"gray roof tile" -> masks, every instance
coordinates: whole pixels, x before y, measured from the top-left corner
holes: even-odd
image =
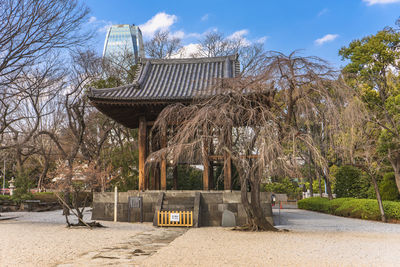
[[[129,85],[115,88],[101,89],[91,89],[89,93],[89,97],[92,101],[101,100],[129,100],[133,101],[160,100],[168,100],[191,99],[201,94],[214,85],[218,79],[235,77],[239,75],[240,66],[236,55],[231,56],[207,58],[171,59],[143,59],[139,65],[138,75],[133,83]]]

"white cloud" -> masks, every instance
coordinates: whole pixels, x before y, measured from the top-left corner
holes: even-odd
[[[107,30],[114,24],[110,21],[102,20],[100,20],[96,17],[95,16],[91,16],[88,20],[88,24],[95,29],[96,29],[97,32],[103,33],[107,32]]]
[[[334,40],[338,37],[340,36],[337,34],[326,34],[326,35],[321,38],[320,38],[316,40],[315,39],[315,44],[320,45],[324,44],[325,43],[330,42]]]
[[[88,23],[93,23],[97,21],[97,18],[93,16],[91,16],[88,21]]]
[[[251,44],[251,41],[250,41],[244,36],[248,35],[249,31],[247,29],[243,29],[238,31],[237,31],[227,37],[227,39],[234,40],[241,40],[243,43],[243,45],[247,45],[246,46]]]
[[[260,38],[255,41],[257,43],[259,43],[264,44],[268,38],[267,36],[264,36]]]
[[[244,29],[237,31],[227,37],[229,39],[237,39],[244,38],[244,36],[248,34],[249,31],[247,29]]]
[[[209,33],[214,32],[218,32],[218,28],[214,27],[212,28],[210,28],[205,31],[201,33],[194,32],[192,33],[186,33],[184,34],[184,38],[187,39],[191,38],[200,39]]]
[[[317,16],[319,17],[325,14],[330,10],[326,8],[325,8],[319,12]]]
[[[206,14],[201,17],[201,21],[207,21],[209,18],[209,14]]]
[[[367,5],[383,4],[398,3],[400,2],[400,0],[364,0],[362,1],[367,3]]]
[[[179,50],[176,54],[171,56],[171,58],[186,58],[195,57],[198,53],[201,48],[200,44],[195,43],[191,43],[187,45],[186,45]]]
[[[189,38],[200,38],[204,35],[200,33],[189,33],[184,35],[186,36],[184,37]]]
[[[184,32],[180,30],[178,31],[176,31],[170,34],[172,35],[169,36],[176,38],[182,39],[186,36]]]
[[[107,23],[103,26],[98,29],[99,32],[103,33],[107,32],[109,28],[114,24],[110,22],[109,22]]]
[[[177,18],[178,19],[176,15],[171,15],[164,12],[159,12],[149,20],[145,23],[139,26],[142,32],[143,36],[148,37],[152,37],[156,31],[160,30],[162,31],[169,30],[172,25],[177,22]]]

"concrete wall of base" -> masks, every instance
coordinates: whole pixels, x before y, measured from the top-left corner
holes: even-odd
[[[144,192],[134,191],[129,191],[127,192],[119,192],[118,194],[117,217],[117,221],[128,222],[128,198],[131,197],[139,197],[139,196],[143,198],[143,221],[148,222],[152,222],[156,205],[161,191],[148,191]],[[112,221],[114,218],[114,192],[106,192],[104,193],[94,193],[93,198],[93,203],[92,220],[101,220]],[[139,222],[137,216],[132,216],[130,222]]]
[[[246,213],[241,202],[241,195],[240,191],[181,191],[164,191],[166,198],[179,197],[195,197],[200,192],[200,208],[198,222],[198,226],[221,226],[222,214],[224,210],[228,210],[234,213],[237,225],[244,225],[247,221]],[[117,217],[118,221],[128,222],[128,198],[131,196],[139,196],[143,197],[143,218],[145,222],[153,222],[155,211],[157,206],[157,202],[162,191],[148,191],[142,192],[136,191],[118,192],[118,206]],[[114,217],[114,192],[107,192],[105,193],[94,193],[93,200],[93,206],[92,219],[97,220],[106,220],[111,221]],[[273,224],[272,216],[271,197],[271,193],[265,192],[261,192],[261,204],[264,214],[269,222]],[[137,217],[131,216],[131,222],[138,222]],[[250,200],[250,192],[249,197]]]
[[[240,191],[217,191],[215,192],[211,191],[201,192],[201,221],[200,226],[221,226],[222,216],[223,210],[228,210],[234,213],[236,220],[237,225],[244,225],[247,221],[247,216],[245,210],[241,201],[241,195]],[[270,200],[271,198],[271,194],[266,192],[261,192],[261,205],[263,209],[264,214],[269,222],[273,224],[272,215],[272,209]],[[248,197],[250,200],[250,192]]]

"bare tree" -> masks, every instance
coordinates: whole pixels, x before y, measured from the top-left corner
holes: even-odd
[[[0,0],[0,85],[4,86],[18,79],[23,72],[35,65],[46,61],[45,55],[58,49],[71,48],[86,42],[90,36],[87,32],[83,32],[81,27],[83,23],[87,21],[89,9],[82,5],[76,0],[67,1],[59,0],[40,0],[36,1],[24,0]]]
[[[181,39],[176,37],[171,36],[168,31],[157,31],[151,40],[144,43],[146,54],[151,58],[169,58],[173,55],[178,52],[181,47]]]
[[[300,147],[306,147],[311,153],[316,164],[325,167],[326,163],[313,139],[308,132],[303,130],[305,122],[310,118],[319,118],[321,115],[315,107],[323,102],[332,115],[337,114],[331,95],[335,88],[334,74],[324,61],[317,58],[299,57],[295,52],[287,56],[273,51],[266,60],[263,72],[258,75],[244,77],[228,80],[222,80],[217,88],[212,88],[219,93],[208,98],[200,98],[194,103],[188,106],[180,104],[167,107],[160,115],[154,126],[163,132],[168,125],[177,125],[171,140],[171,146],[154,153],[148,158],[157,159],[167,156],[175,162],[183,155],[187,158],[194,158],[199,155],[204,144],[216,140],[213,144],[215,153],[220,155],[227,153],[230,157],[239,174],[241,187],[241,199],[248,217],[248,221],[252,230],[277,230],[268,223],[263,215],[260,203],[260,183],[263,176],[280,175],[284,174],[292,176],[299,172],[299,165],[298,158]],[[231,141],[232,135],[238,140],[234,146]],[[319,98],[310,97],[311,94],[318,94]],[[250,189],[250,199],[247,193]]]
[[[63,188],[67,187],[72,193],[71,202],[64,199],[57,193],[56,194],[62,204],[78,218],[78,223],[74,224],[70,223],[68,217],[69,213],[64,213],[68,227],[73,226],[103,227],[101,224],[94,222],[85,222],[83,216],[88,203],[89,195],[85,192],[88,188],[92,189],[104,186],[113,179],[110,173],[110,169],[100,171],[92,164],[90,164],[84,161],[80,162],[74,161],[72,170],[67,162],[58,162],[58,166],[54,173],[55,177],[55,185],[57,189]],[[70,185],[66,185],[65,180],[71,179]],[[73,179],[69,178],[73,176]]]
[[[6,149],[15,155],[17,172],[21,173],[24,163],[40,150],[33,138],[40,129],[42,121],[45,117],[49,116],[52,112],[48,107],[63,86],[64,70],[62,60],[66,58],[65,51],[70,50],[84,43],[90,38],[91,34],[83,31],[81,26],[88,20],[88,9],[77,1],[47,0],[30,1],[26,0],[0,0],[0,93],[1,97],[0,104],[0,149]]]
[[[198,52],[192,55],[195,57],[214,57],[232,55],[236,54],[239,56],[239,60],[241,67],[241,71],[242,75],[256,75],[262,72],[266,58],[266,54],[262,43],[251,43],[243,38],[242,37],[228,38],[219,32],[208,32],[203,38],[199,40],[199,47]]]
[[[218,32],[208,32],[203,38],[199,40],[200,48],[197,54],[195,55],[198,57],[214,57],[231,55],[233,51],[232,47],[231,47],[229,42],[222,33]]]
[[[37,135],[44,135],[51,139],[60,153],[63,160],[68,168],[68,174],[63,180],[63,184],[60,183],[60,187],[64,190],[65,203],[69,204],[69,198],[70,192],[73,187],[72,181],[73,171],[73,166],[76,160],[86,151],[84,143],[87,130],[88,115],[92,107],[89,105],[88,100],[84,93],[87,86],[93,82],[96,78],[100,76],[101,70],[101,59],[95,56],[93,52],[88,51],[78,53],[73,55],[73,62],[65,85],[63,97],[60,98],[64,116],[59,118],[63,121],[56,124],[62,125],[61,132],[58,128],[54,133],[47,130],[41,130]],[[68,209],[66,206],[64,212],[68,214]]]

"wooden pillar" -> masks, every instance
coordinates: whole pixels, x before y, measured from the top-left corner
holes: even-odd
[[[154,177],[155,183],[155,190],[160,190],[160,175]]]
[[[203,163],[203,190],[209,190],[210,173],[209,162],[209,146],[208,141],[206,137],[203,137],[202,151]]]
[[[145,163],[147,155],[147,129],[146,118],[142,115],[139,119],[139,131],[138,135],[139,151],[139,188],[137,188],[141,191],[145,190],[146,182],[145,167]]]
[[[231,190],[232,178],[232,173],[231,158],[228,152],[225,151],[224,154],[224,190]],[[232,132],[231,128],[227,130],[225,142],[226,142],[226,146],[229,148],[231,148],[232,144]]]
[[[161,161],[160,172],[161,170],[161,190],[166,190],[167,188],[167,160],[165,155],[164,155]],[[161,144],[161,148],[167,148],[167,129],[166,129],[162,131],[161,136],[161,141],[160,139]]]
[[[151,185],[151,189],[155,190],[159,190],[160,188],[159,184],[160,176],[160,164],[153,164],[151,174],[152,174]],[[155,152],[159,150],[160,148],[160,143],[158,139],[154,137],[156,137],[157,136],[155,132],[152,133],[151,146],[151,152]],[[147,178],[150,179],[150,177]]]
[[[178,166],[176,166],[178,165],[174,166],[173,171],[173,189],[176,190],[178,189]]]
[[[159,190],[160,188],[160,166],[158,163],[154,170],[155,174],[154,177],[155,182],[156,180],[155,184],[156,184],[155,190]]]
[[[151,182],[151,188],[152,190],[156,190],[156,176],[155,178],[156,174],[155,176],[155,171],[153,170]]]

